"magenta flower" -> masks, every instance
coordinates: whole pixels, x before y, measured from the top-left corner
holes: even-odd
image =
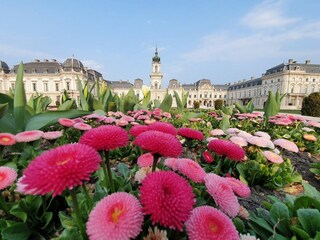
[[[234,143],[227,140],[222,140],[219,139],[215,140],[209,141],[208,148],[218,155],[223,156],[225,156],[232,160],[239,161],[243,161],[245,158],[245,151],[239,146]]]
[[[153,123],[149,125],[148,126],[148,130],[154,130],[170,134],[174,136],[178,135],[177,134],[176,128],[171,124],[170,123],[162,122],[157,122]]]
[[[126,146],[128,144],[129,138],[127,131],[118,126],[106,125],[108,126],[102,126],[89,130],[83,134],[78,143],[85,144],[92,147],[98,151],[100,150],[104,150],[108,151],[116,149],[122,147]]]
[[[183,148],[181,144],[177,138],[170,134],[165,133],[157,131],[150,130],[142,133],[137,136],[133,143],[139,146],[144,150],[151,152],[153,154],[157,153],[158,154],[162,156],[169,157],[178,157],[182,154]]]
[[[138,157],[137,162],[137,163],[139,166],[140,167],[149,167],[153,165],[153,162],[154,158],[152,154],[150,153],[146,153]]]
[[[129,132],[132,136],[136,137],[140,134],[144,132],[149,130],[148,127],[149,126],[143,125],[136,125],[132,127],[131,128],[129,131]]]
[[[202,133],[202,132],[199,131],[191,128],[180,128],[178,131],[178,135],[182,136],[186,138],[200,140],[200,141],[204,139],[204,137]]]
[[[194,161],[190,159],[184,158],[183,158],[176,161],[175,166],[176,170],[190,179],[195,182],[202,183],[204,182],[204,178],[206,175],[206,173],[199,164]]]
[[[15,138],[17,142],[30,142],[38,140],[42,137],[43,133],[43,131],[37,130],[30,130],[32,131],[27,131],[21,132],[15,135]]]
[[[66,188],[71,189],[77,186],[82,185],[82,181],[89,180],[91,174],[99,169],[99,164],[101,160],[100,155],[92,148],[86,145],[80,144],[67,144],[50,150],[43,153],[34,159],[23,172],[23,176],[17,184],[17,190],[22,193],[29,194],[37,194],[44,195],[52,192],[53,196],[60,195]]]
[[[0,145],[6,146],[10,146],[15,144],[16,143],[15,136],[13,134],[7,133],[0,133]]]
[[[112,239],[127,240],[136,238],[142,230],[142,226],[144,218],[141,205],[136,197],[128,193],[122,192],[118,192],[107,196],[100,201],[90,213],[88,221],[86,225],[87,229],[87,233],[90,240],[107,240]]]
[[[207,150],[203,152],[202,155],[203,159],[208,163],[212,163],[214,160],[213,155],[212,157],[211,153]]]
[[[229,216],[234,217],[239,213],[240,205],[230,185],[226,179],[212,173],[208,173],[210,174],[207,174],[205,178],[204,177],[206,187],[208,192],[212,197],[223,212],[227,213]]]
[[[159,171],[148,174],[146,178],[142,181],[142,185],[140,188],[140,200],[143,206],[143,209],[146,214],[151,215],[152,224],[158,223],[160,225],[181,231],[183,230],[183,224],[188,218],[195,202],[195,197],[192,188],[187,181],[172,171]]]
[[[230,219],[226,215],[220,211],[210,206],[201,206],[192,210],[191,216],[190,217],[185,224],[187,230],[188,238],[190,240],[207,240],[211,239],[232,240],[236,240],[240,239],[237,231],[234,225]]]
[[[0,190],[4,189],[11,185],[16,179],[17,177],[17,173],[15,169],[5,166],[1,166],[0,169]]]
[[[235,194],[241,197],[249,197],[251,195],[251,191],[249,187],[239,180],[235,178],[231,177],[230,177],[225,178],[225,179],[229,185],[230,185],[232,189]]]

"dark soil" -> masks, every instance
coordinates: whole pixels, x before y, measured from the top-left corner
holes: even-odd
[[[304,152],[294,153],[286,151],[283,155],[284,158],[289,158],[296,171],[302,176],[303,180],[307,182],[314,187],[320,191],[320,179],[317,179],[314,174],[309,171],[311,162],[319,162],[319,157],[312,156],[308,153]],[[256,208],[263,207],[262,202],[268,200],[267,195],[271,195],[275,196],[280,199],[284,199],[286,192],[282,189],[276,190],[272,190],[266,189],[260,186],[251,187],[251,196],[248,198],[239,198],[239,203],[243,206],[248,210],[255,211]],[[298,189],[302,189],[300,184],[294,184]],[[296,191],[299,193],[300,191]]]

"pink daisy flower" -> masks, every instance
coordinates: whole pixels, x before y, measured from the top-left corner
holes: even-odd
[[[15,169],[5,166],[1,166],[0,169],[0,190],[4,189],[11,185],[16,179],[17,177],[17,173]]]
[[[230,217],[235,217],[239,213],[240,205],[230,185],[226,179],[212,173],[208,173],[210,174],[207,174],[205,178],[204,177],[206,187],[208,192],[212,197],[223,212],[227,213]]]
[[[222,239],[229,240],[238,240],[239,236],[237,231],[234,225],[231,220],[225,214],[211,206],[201,206],[192,210],[191,216],[190,217],[185,224],[188,236],[188,239],[193,240],[213,240],[217,239],[224,240]]]
[[[16,142],[15,136],[13,134],[7,133],[0,133],[0,145],[6,146],[10,146],[15,144]]]
[[[140,120],[150,120],[150,117],[147,115],[140,115],[140,117],[139,115],[137,119]]]
[[[199,164],[192,160],[190,159],[184,158],[177,160],[175,166],[176,168],[179,172],[187,177],[193,181],[198,183],[202,183],[204,182],[204,178],[206,175],[206,173]]]
[[[161,116],[171,119],[172,118],[171,114],[169,112],[165,112],[161,114],[163,115]]]
[[[289,151],[295,152],[298,153],[299,151],[299,150],[297,146],[294,142],[284,139],[278,139],[273,142],[273,144],[278,146]]]
[[[249,187],[239,180],[235,178],[231,177],[230,177],[225,178],[225,179],[229,185],[230,185],[232,189],[235,194],[241,197],[249,197],[251,195],[251,191]]]
[[[236,136],[232,136],[229,140],[234,143],[240,146],[241,147],[247,146],[248,144],[247,140],[241,137]]]
[[[226,130],[226,133],[230,135],[233,135],[240,132],[240,131],[242,131],[237,128],[230,128]]]
[[[320,128],[320,122],[312,121],[308,121],[307,124],[308,126],[312,126],[315,127]]]
[[[66,188],[71,189],[77,186],[82,185],[82,181],[89,180],[91,174],[95,171],[99,169],[99,164],[101,160],[100,155],[92,148],[86,145],[80,144],[67,144],[50,150],[43,153],[32,161],[24,171],[23,176],[17,184],[17,190],[22,193],[29,194],[37,194],[44,195],[52,192],[53,196],[60,195]]]
[[[107,240],[112,239],[123,240],[127,240],[136,238],[142,230],[142,226],[144,218],[141,205],[136,197],[128,193],[122,192],[117,192],[103,198],[95,207],[91,212],[89,216],[88,222],[86,223],[87,231],[90,240]]]
[[[257,136],[265,138],[269,140],[271,139],[271,137],[268,133],[260,131],[256,132],[255,131],[254,135]]]
[[[126,146],[128,144],[129,138],[127,131],[118,126],[106,125],[108,126],[102,126],[89,130],[83,134],[78,143],[85,144],[92,147],[98,151],[101,150],[105,150],[109,151],[118,148]]]
[[[135,118],[134,118],[130,116],[125,115],[123,116],[122,116],[120,120],[123,120],[127,122],[131,122],[135,121]]]
[[[44,132],[42,136],[42,138],[49,140],[53,140],[58,138],[62,136],[63,135],[63,131],[51,131],[47,132]]]
[[[214,160],[213,155],[212,157],[211,153],[207,150],[203,152],[202,155],[203,159],[208,163],[212,163]]]
[[[237,161],[243,161],[245,157],[245,151],[239,146],[234,143],[227,140],[224,140],[219,139],[215,140],[209,141],[208,148],[218,155],[223,156],[227,156],[229,159]]]
[[[178,158],[167,158],[166,160],[165,158],[164,165],[174,170],[177,170],[176,166],[176,162],[181,160]]]
[[[116,125],[119,126],[123,127],[128,125],[130,123],[128,121],[121,119],[117,120],[116,121]]]
[[[129,132],[132,136],[136,137],[140,134],[144,132],[149,130],[148,127],[149,126],[143,125],[136,125],[132,127],[129,131]]]
[[[133,143],[136,145],[140,146],[143,150],[149,151],[153,154],[157,153],[161,155],[161,156],[170,157],[178,157],[182,154],[183,150],[183,148],[181,144],[177,138],[170,134],[151,130],[153,131],[147,131],[142,133],[137,136]]]
[[[149,120],[144,120],[144,123],[148,125],[149,125],[156,122],[156,119],[151,119]]]
[[[180,128],[178,131],[178,135],[191,139],[195,139],[200,140],[200,141],[204,139],[204,137],[202,133],[202,132],[199,131],[191,128]]]
[[[162,122],[156,122],[154,123],[153,123],[149,125],[148,126],[148,130],[154,130],[162,132],[176,136],[177,134],[176,128],[171,124],[170,123]]]
[[[268,160],[271,162],[276,163],[281,163],[285,160],[282,159],[282,157],[275,153],[271,151],[264,151],[262,152],[263,154],[266,158]]]
[[[43,131],[37,130],[32,130],[30,131],[26,131],[19,133],[15,135],[15,138],[17,142],[30,142],[38,140],[42,137],[43,133]]]
[[[244,131],[241,131],[238,133],[237,134],[238,137],[243,137],[241,138],[247,139],[248,137],[252,137],[252,135],[251,134]]]
[[[75,121],[71,119],[65,118],[60,118],[58,121],[58,123],[61,123],[59,124],[65,127],[72,127],[75,123]]]
[[[115,118],[111,117],[106,117],[104,120],[105,123],[113,123],[117,120]]]
[[[152,225],[157,223],[163,226],[173,229],[183,230],[183,224],[188,218],[195,202],[195,197],[192,188],[187,181],[172,171],[160,171],[149,174],[142,182],[142,186],[140,188],[140,200],[143,206],[143,209],[146,214],[151,215]]]
[[[251,136],[246,139],[248,143],[264,148],[268,148],[273,149],[274,147],[274,145],[271,140],[268,139],[263,137]]]
[[[153,162],[154,158],[152,154],[150,153],[146,153],[138,157],[137,162],[137,163],[139,166],[140,167],[149,167],[153,165]]]
[[[78,122],[80,123],[75,123],[73,126],[73,128],[80,130],[85,131],[92,129],[92,128],[89,124],[83,123]]]
[[[213,129],[215,130],[211,130],[210,133],[212,136],[220,136],[225,135],[224,131],[220,129]]]

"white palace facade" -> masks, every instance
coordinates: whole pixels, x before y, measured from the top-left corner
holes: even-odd
[[[214,84],[208,79],[202,79],[190,84],[181,84],[178,80],[174,79],[169,80],[169,85],[165,88],[162,84],[163,76],[160,58],[156,49],[155,54],[152,59],[150,79],[151,100],[157,99],[162,101],[167,92],[173,96],[173,92],[177,91],[180,97],[183,91],[189,93],[187,104],[188,108],[192,108],[195,102],[199,102],[201,108],[214,108],[214,102],[220,98],[225,105],[230,105],[238,101],[244,104],[253,99],[255,107],[261,109],[267,98],[268,91],[276,92],[278,90],[283,94],[287,94],[281,104],[281,109],[301,109],[302,99],[311,93],[320,91],[320,64],[313,64],[308,60],[303,63],[298,63],[290,58],[287,63],[283,63],[267,70],[261,77],[256,78],[252,77],[248,80],[243,80],[232,83],[224,84]],[[97,80],[101,85],[103,81],[111,87],[114,93],[120,94],[125,94],[132,88],[139,98],[143,98],[142,87],[144,84],[142,79],[135,79],[133,83],[126,81],[110,81],[103,78],[102,74],[95,70],[86,68],[81,61],[73,58],[66,59],[62,64],[55,60],[36,60],[32,62],[24,63],[24,79],[26,94],[28,100],[33,94],[40,93],[50,97],[52,100],[51,106],[54,106],[60,102],[62,93],[65,89],[78,103],[79,97],[77,82],[78,77],[83,83],[89,80],[89,86],[92,86]],[[7,93],[14,88],[18,65],[10,69],[6,62],[0,61],[0,93]],[[175,100],[172,105],[175,106]]]

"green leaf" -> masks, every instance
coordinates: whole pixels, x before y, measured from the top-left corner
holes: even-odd
[[[270,117],[276,115],[279,111],[278,105],[274,94],[272,91],[269,91],[268,97],[264,107],[264,115],[266,119],[266,122],[269,118]]]
[[[315,236],[317,231],[320,231],[320,213],[318,210],[314,209],[300,209],[297,211],[298,219],[303,228],[311,237]]]
[[[249,111],[239,102],[235,102],[234,104],[236,108],[241,112],[239,113],[246,113]]]
[[[8,103],[3,103],[5,104],[0,104],[0,118],[2,118],[5,114],[8,108]]]
[[[63,111],[50,111],[38,114],[33,116],[28,122],[25,129],[28,130],[35,130],[44,128],[54,124],[61,118],[74,118],[86,115],[90,113],[90,112],[80,110],[72,109],[73,110]]]
[[[304,186],[305,194],[306,195],[307,195],[314,198],[319,201],[320,201],[320,192],[315,188],[309,184],[304,182],[302,182],[303,188]]]
[[[172,96],[169,94],[167,92],[164,98],[159,107],[161,109],[163,110],[161,111],[168,112],[169,112],[171,108],[172,104]]]
[[[28,217],[27,213],[18,205],[20,204],[15,204],[17,205],[12,206],[10,210],[10,213],[20,219],[24,222],[26,222]]]
[[[23,82],[23,78],[24,68],[23,63],[21,62],[18,68],[18,70],[16,78],[14,96],[14,115],[15,127],[17,132],[21,132],[25,130],[25,116],[26,96]]]
[[[243,233],[245,229],[245,226],[243,222],[240,218],[237,217],[233,219],[233,224],[234,224],[236,228],[239,233]]]
[[[295,201],[293,207],[294,215],[296,215],[297,210],[302,209],[310,208],[314,208],[316,207],[320,212],[320,202],[313,198],[309,196],[299,196]]]
[[[84,95],[84,90],[82,86],[81,80],[80,80],[78,76],[77,78],[77,82],[79,94],[80,99],[80,103],[81,109],[85,111],[89,111],[89,106],[87,101]]]
[[[72,218],[64,213],[65,212],[60,211],[59,214],[59,218],[61,223],[64,228],[69,230],[73,228],[74,226],[75,228],[75,224]]]
[[[75,100],[73,99],[69,99],[65,101],[58,107],[58,110],[68,110],[72,109],[75,104]]]
[[[282,202],[278,202],[274,204],[273,205],[270,210],[270,217],[272,222],[280,232],[282,234],[288,237],[292,236],[291,235],[291,232],[289,226],[289,219],[290,219],[288,207],[283,203]]]
[[[3,239],[8,240],[28,240],[28,239],[32,232],[31,229],[29,229],[26,223],[18,223],[8,227],[2,231],[2,235]]]
[[[223,113],[223,115],[220,128],[225,132],[226,132],[226,130],[230,128],[230,124],[229,120],[230,116]]]
[[[53,213],[51,212],[46,212],[42,215],[41,220],[43,224],[42,229],[45,229],[49,224],[53,216]]]
[[[290,229],[297,235],[302,239],[310,239],[310,235],[305,231],[298,226],[293,226],[295,225],[291,226],[290,225]]]
[[[130,171],[126,164],[122,163],[119,163],[117,167],[119,172],[120,172],[125,179],[127,179],[129,177],[130,173]]]
[[[183,112],[183,109],[184,105],[183,107],[182,102],[179,95],[175,90],[174,93],[175,98],[178,111],[180,114]]]

